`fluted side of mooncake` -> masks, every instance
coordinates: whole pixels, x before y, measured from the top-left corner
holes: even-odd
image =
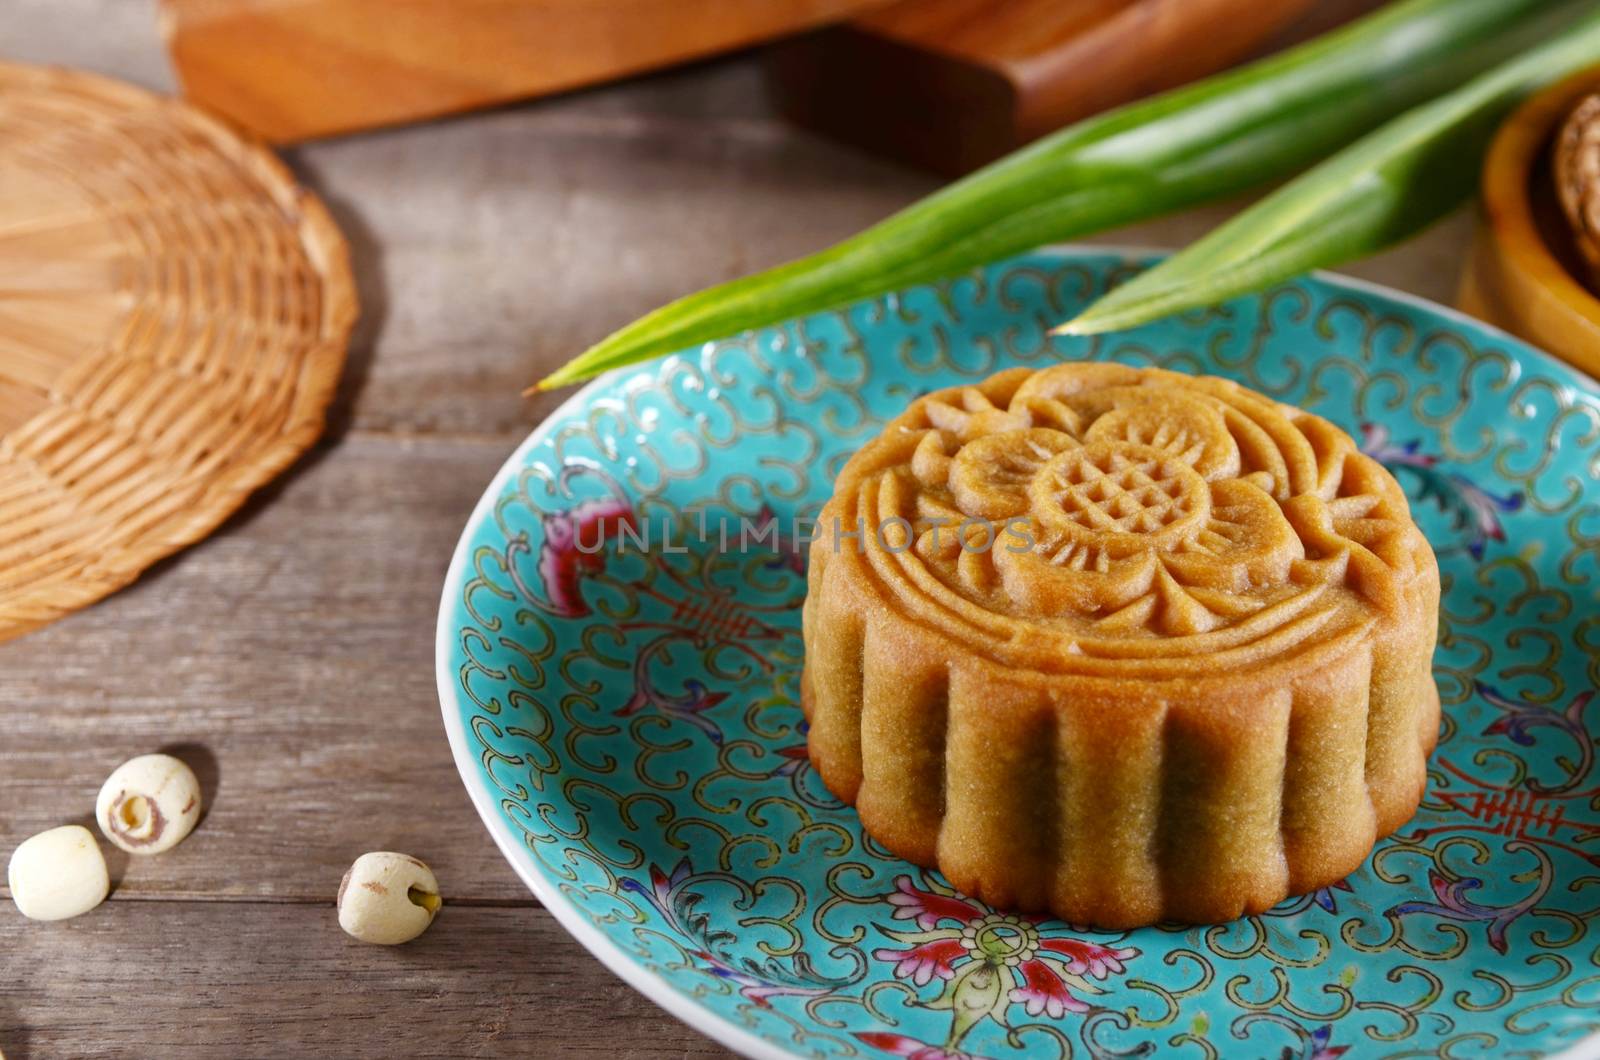
[[[1256,911],[1344,877],[1419,805],[1439,714],[1431,667],[1438,606],[1438,569],[1392,478],[1332,426],[1223,382],[1106,366],[1067,365],[1040,373],[1005,373],[982,386],[925,397],[846,467],[811,549],[803,690],[813,762],[830,791],[857,807],[865,830],[893,853],[940,870],[962,891],[1001,907],[1052,913],[1070,921],[1123,929],[1164,919],[1213,923]],[[1013,559],[928,547],[929,513],[971,517],[1025,519],[1049,566],[1035,572]],[[1039,508],[1062,498],[1101,506],[1076,522]],[[861,518],[867,534],[838,541],[826,531],[833,518],[849,529]],[[906,530],[877,534],[886,520]]]

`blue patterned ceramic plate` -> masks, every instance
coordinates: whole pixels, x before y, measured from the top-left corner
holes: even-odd
[[[1535,1056],[1570,1048],[1600,1026],[1600,790],[1591,702],[1600,673],[1600,394],[1575,372],[1480,323],[1405,297],[1325,276],[1105,340],[1046,340],[1046,328],[1139,267],[1136,254],[1080,249],[1041,253],[961,279],[717,344],[588,386],[535,431],[491,484],[460,541],[444,592],[436,648],[445,722],[464,781],[497,843],[538,897],[584,945],[627,981],[692,1025],[750,1055],[837,1057],[1191,1056],[1200,1057]],[[1341,423],[1402,482],[1442,564],[1444,588],[1437,670],[1446,716],[1423,810],[1345,882],[1232,924],[1108,934],[994,912],[876,846],[810,770],[797,694],[804,571],[793,519],[816,516],[845,457],[917,394],[1017,365],[1101,358],[1226,376]]]

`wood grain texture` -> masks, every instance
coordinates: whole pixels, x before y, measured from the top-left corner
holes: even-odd
[[[360,393],[348,408],[356,429],[413,433],[522,434],[567,396],[549,393],[529,404],[521,388],[615,328],[681,294],[802,255],[856,231],[938,186],[934,179],[815,139],[774,118],[763,102],[758,68],[742,60],[656,76],[648,81],[429,126],[303,146],[290,155],[332,209],[355,249],[365,326],[377,338],[378,354],[359,363],[347,382]]]
[[[114,600],[0,652],[0,711],[9,732],[0,755],[8,797],[0,801],[0,835],[21,837],[84,814],[109,770],[134,754],[173,744],[209,784],[207,816],[186,843],[159,858],[114,858],[115,899],[161,896],[326,901],[354,857],[367,849],[397,849],[428,860],[454,899],[533,901],[483,835],[456,775],[442,732],[431,666],[432,627],[445,565],[466,513],[508,449],[508,441],[409,440],[359,434],[302,468],[194,554],[168,563]]]
[[[402,948],[358,944],[339,932],[333,907],[166,902],[123,903],[78,920],[15,931],[18,915],[7,905],[0,909],[0,934],[5,935],[5,989],[0,992],[0,1046],[8,1060],[150,1057],[282,1060],[288,1057],[606,1057],[622,1060],[729,1056],[721,1047],[660,1013],[653,1004],[602,969],[543,910],[444,908],[428,933]],[[607,1033],[607,1028],[629,1028],[627,1035]]]
[[[611,79],[812,27],[868,8],[884,0],[697,0],[690,10],[679,0],[162,0],[163,29],[187,97],[273,140],[286,142],[420,119]]]
[[[118,869],[122,885],[106,906],[68,925],[34,925],[0,900],[0,1048],[9,1060],[89,1056],[372,1056],[404,1049],[413,1056],[727,1055],[633,993],[539,911],[480,826],[449,760],[432,681],[432,636],[439,589],[454,541],[478,494],[514,446],[565,394],[525,402],[516,391],[613,327],[681,293],[819,248],[931,189],[933,180],[813,139],[774,117],[761,97],[759,69],[746,58],[455,121],[306,146],[290,153],[291,164],[323,194],[351,242],[365,315],[325,441],[213,536],[97,606],[0,648],[0,859],[32,831],[87,817],[103,776],[130,754],[178,744],[212,786],[212,813],[176,851]],[[11,0],[21,17],[6,42],[17,59],[76,63],[161,85],[164,77],[150,0]],[[347,863],[377,846],[395,846],[428,859],[452,904],[421,941],[394,951],[347,943],[328,904]],[[1350,271],[1435,298],[1448,299],[1472,223],[1465,213],[1419,240]],[[1236,202],[1105,235],[1106,243],[1182,245],[1237,209]],[[153,998],[148,1029],[129,1020],[122,998]]]
[[[906,0],[779,45],[769,52],[769,71],[779,108],[805,126],[938,172],[962,174],[1073,121],[1215,72],[1250,54],[1296,17],[1314,6],[1311,0],[1086,0],[1066,5],[1053,0]]]

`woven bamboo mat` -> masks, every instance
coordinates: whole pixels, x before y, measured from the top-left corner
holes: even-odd
[[[87,605],[135,579],[148,565],[211,532],[253,491],[289,464],[317,438],[340,373],[357,310],[346,245],[326,211],[269,152],[185,104],[114,81],[74,72],[0,63],[0,641]]]

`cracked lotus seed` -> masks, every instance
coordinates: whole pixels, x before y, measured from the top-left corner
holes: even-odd
[[[191,832],[201,813],[201,795],[199,783],[193,771],[181,760],[165,754],[148,754],[131,759],[116,769],[101,788],[96,805],[96,819],[101,830],[112,843],[132,854],[148,855],[163,852],[173,847]]]
[[[24,841],[14,852],[8,865],[8,882],[16,909],[28,918],[44,921],[68,919],[92,910],[106,898],[110,884],[105,860],[92,833],[80,825],[68,825],[42,832]]]
[[[421,934],[431,923],[442,904],[436,879],[427,865],[415,858],[395,852],[370,852],[358,858],[342,879],[337,900],[339,922],[342,929],[357,939],[375,944],[392,945],[407,942]]]

